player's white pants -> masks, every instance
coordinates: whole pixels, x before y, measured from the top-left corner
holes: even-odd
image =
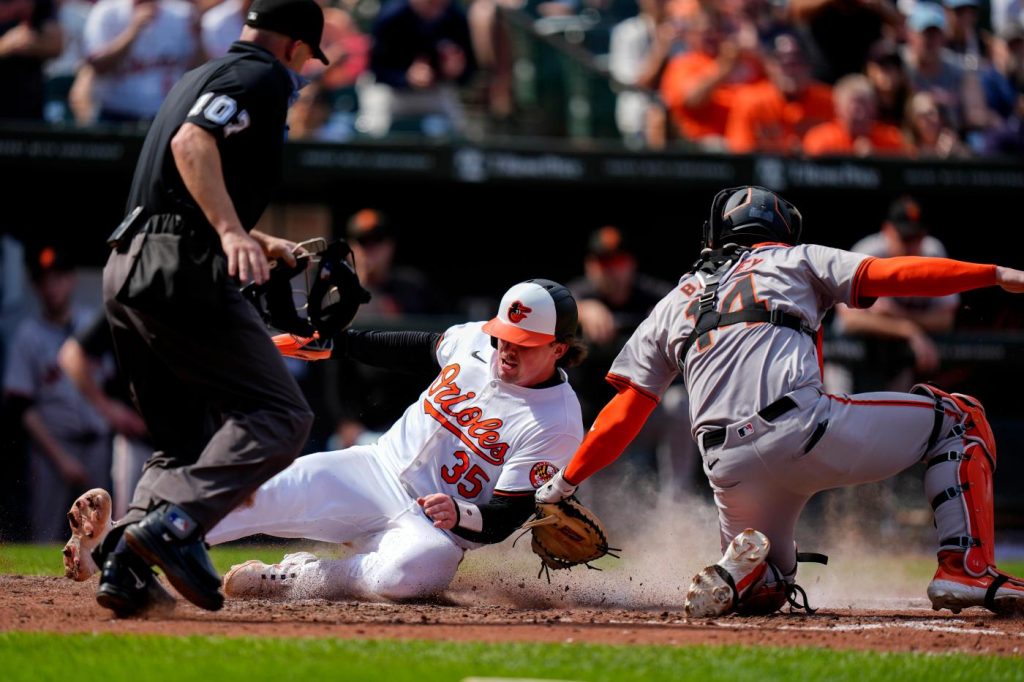
[[[259,533],[288,538],[304,538],[333,543],[353,542],[360,553],[344,559],[323,559],[303,565],[295,588],[302,596],[313,598],[339,598],[349,596],[392,599],[406,599],[434,595],[451,583],[464,552],[446,533],[436,528],[402,486],[397,475],[377,455],[373,445],[307,455],[296,459],[290,466],[263,484],[256,492],[252,506],[236,508],[205,535],[208,543],[217,544]]]
[[[904,393],[878,393],[832,396],[810,387],[789,394],[799,406],[769,423],[755,414],[729,425],[724,444],[706,450],[698,438],[704,461],[704,470],[712,485],[719,514],[722,549],[745,528],[756,528],[770,537],[772,548],[768,559],[786,574],[796,574],[794,539],[796,522],[807,501],[817,492],[833,488],[879,481],[891,477],[934,453],[963,450],[962,439],[948,435],[957,417],[946,414],[940,437],[931,449],[927,448],[936,417],[932,398]],[[935,516],[939,539],[961,534],[966,520],[956,505],[943,505]],[[947,487],[956,485],[955,464],[932,466],[925,476],[925,491],[930,499]],[[812,446],[812,438],[819,427],[825,430]]]

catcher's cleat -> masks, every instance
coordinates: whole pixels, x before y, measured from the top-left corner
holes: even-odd
[[[251,560],[232,566],[223,579],[224,592],[227,597],[235,599],[270,598],[284,598],[290,596],[301,568],[307,564],[318,561],[316,556],[308,552],[299,552],[286,555],[280,563],[269,565],[257,560]]]
[[[140,521],[126,528],[124,535],[128,547],[148,563],[159,566],[177,591],[192,603],[204,609],[215,611],[222,608],[224,599],[219,590],[221,580],[213,566],[197,526],[188,514],[175,505],[165,504],[150,513]]]
[[[1000,572],[991,566],[988,573],[978,578],[967,574],[963,567],[964,560],[962,552],[945,551],[939,553],[939,566],[927,589],[927,593],[934,610],[945,608],[956,614],[965,608],[982,607],[999,614],[1024,613],[1024,580]]]
[[[113,611],[116,616],[123,618],[155,610],[172,610],[176,604],[175,599],[168,593],[152,570],[138,557],[130,552],[126,551],[116,554],[111,554],[104,563],[96,598],[98,604]]]
[[[734,538],[718,563],[705,568],[693,578],[689,587],[684,607],[684,615],[689,618],[703,618],[719,616],[733,611],[739,602],[763,577],[767,568],[766,560],[770,549],[770,542],[764,534],[752,529],[746,529]]]
[[[99,488],[94,488],[81,495],[75,500],[67,514],[72,536],[63,548],[63,560],[66,577],[79,581],[87,580],[99,570],[91,555],[92,550],[101,544],[112,527],[111,512],[111,498],[108,492]]]

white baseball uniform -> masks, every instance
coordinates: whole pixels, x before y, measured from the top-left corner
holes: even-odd
[[[715,329],[690,347],[685,359],[684,378],[690,395],[692,423],[718,507],[723,548],[745,528],[757,528],[771,539],[770,560],[790,578],[796,571],[794,532],[799,514],[810,497],[821,490],[882,480],[938,453],[964,452],[960,436],[944,436],[928,447],[936,415],[934,399],[904,392],[830,396],[823,388],[815,339],[804,331],[766,323],[740,323]],[[755,306],[796,315],[813,330],[819,327],[826,312],[839,301],[857,307],[871,303],[858,295],[859,278],[870,257],[816,245],[767,245],[744,252],[723,276],[718,291],[719,310],[724,313]],[[677,353],[693,330],[704,281],[699,273],[685,275],[634,333],[610,369],[609,380],[657,399],[680,371]],[[948,539],[966,535],[966,517],[961,505],[944,505],[935,513],[939,539]],[[929,467],[924,484],[930,499],[957,482],[955,460]],[[757,413],[785,396],[792,400],[781,413],[765,418]],[[957,416],[947,413],[939,433],[949,434]],[[709,446],[704,435],[724,435],[724,441]]]
[[[144,27],[128,49],[128,53],[113,72],[97,75],[94,85],[95,98],[100,107],[122,115],[143,118],[153,118],[172,86],[180,79],[196,58],[198,40],[194,26],[194,5],[184,0],[151,0],[158,3],[158,10],[152,21]],[[92,56],[120,35],[130,24],[134,5],[133,0],[99,0],[88,16],[83,35],[85,54]]]
[[[560,368],[561,383],[544,388],[523,388],[497,379],[496,353],[480,322],[451,327],[435,349],[441,373],[375,444],[303,456],[258,489],[252,506],[235,509],[205,536],[213,545],[257,533],[332,542],[354,542],[359,553],[347,559],[310,561],[302,565],[294,589],[300,594],[319,597],[359,596],[398,599],[434,594],[450,583],[465,550],[480,546],[454,533],[435,528],[415,501],[418,497],[440,492],[481,506],[497,495],[527,495],[532,499],[535,489],[567,463],[584,437],[579,402]]]

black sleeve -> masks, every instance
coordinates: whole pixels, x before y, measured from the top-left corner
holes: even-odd
[[[482,519],[482,530],[478,532],[472,531],[457,526],[451,531],[461,537],[472,542],[487,544],[501,542],[526,521],[535,510],[534,491],[521,493],[505,494],[496,493],[488,504],[478,505]]]
[[[351,358],[372,366],[409,373],[436,373],[440,368],[436,356],[437,345],[442,335],[438,333],[409,331],[375,331],[350,330],[336,337],[332,358]]]

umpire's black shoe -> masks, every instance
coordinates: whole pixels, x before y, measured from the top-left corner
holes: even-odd
[[[138,557],[129,551],[124,551],[116,554],[109,554],[102,566],[100,582],[96,597],[98,603],[105,608],[112,610],[119,618],[129,617],[151,609],[172,609],[176,601],[164,588],[152,570]]]
[[[214,611],[223,608],[224,597],[219,591],[221,580],[213,566],[198,528],[189,515],[177,506],[167,504],[151,512],[139,522],[126,528],[125,539],[128,546],[147,562],[159,566],[177,591],[192,603],[202,608]]]

